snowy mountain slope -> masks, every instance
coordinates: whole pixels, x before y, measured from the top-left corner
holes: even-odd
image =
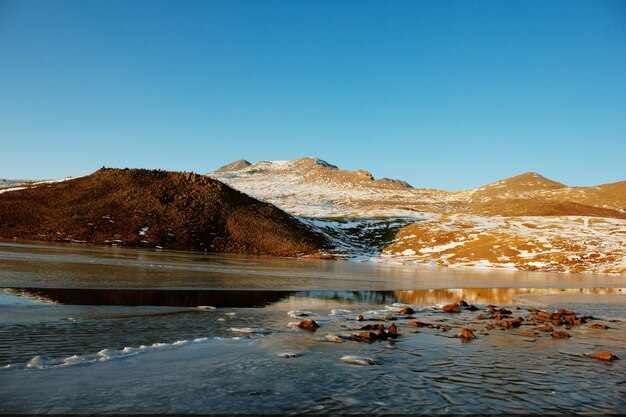
[[[356,258],[368,258],[380,262],[424,263],[451,266],[492,267],[567,272],[626,274],[626,181],[594,187],[569,187],[535,173],[526,173],[470,190],[451,192],[432,189],[415,189],[400,181],[376,180],[366,171],[345,171],[317,158],[302,158],[291,161],[264,161],[254,164],[238,161],[207,174],[259,199],[266,200],[318,227],[333,239],[337,247]],[[499,253],[501,247],[507,254]]]
[[[414,189],[405,182],[391,179],[374,179],[370,173],[364,170],[348,171],[339,169],[335,166],[316,158],[307,157],[291,161],[263,161],[228,171],[230,164],[206,175],[226,183],[248,194],[272,203],[294,214],[310,217],[374,217],[378,216],[419,217],[422,206],[442,203],[442,199],[437,196],[447,193],[436,190]]]

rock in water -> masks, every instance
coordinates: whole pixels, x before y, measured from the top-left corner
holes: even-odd
[[[555,338],[569,338],[571,337],[570,334],[564,331],[554,331],[550,334]]]
[[[475,339],[476,337],[472,331],[472,330],[465,328],[463,328],[460,333],[459,336],[461,338],[467,340]]]
[[[378,335],[376,335],[376,333],[368,331],[364,331],[366,332],[361,332],[357,335],[357,339],[359,340],[366,341],[374,341],[378,339]]]
[[[551,326],[546,324],[545,326],[537,327],[534,329],[537,331],[550,333],[554,331],[554,328]]]
[[[460,308],[458,304],[450,304],[443,306],[442,309],[444,312],[453,313],[460,313]]]
[[[391,324],[389,327],[388,332],[387,330],[388,337],[392,338],[396,338],[398,337],[398,333],[397,328],[395,324]]]
[[[318,327],[319,329],[319,324],[314,320],[307,319],[302,321],[298,324],[298,327],[306,330],[313,331],[315,331]]]
[[[603,324],[595,323],[593,324],[589,324],[588,326],[589,328],[600,329],[609,329],[609,326]]]
[[[412,308],[408,307],[405,307],[398,311],[399,314],[404,314],[408,315],[416,313],[415,312]]]
[[[601,352],[599,353],[593,353],[587,354],[588,356],[601,360],[607,361],[611,361],[619,359],[618,357],[610,353],[606,352]]]

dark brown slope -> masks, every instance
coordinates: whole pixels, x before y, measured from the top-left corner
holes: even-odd
[[[95,244],[117,244],[189,250],[206,250],[210,252],[260,254],[283,256],[314,254],[327,245],[327,241],[293,217],[272,205],[254,199],[216,180],[195,174],[132,169],[103,169],[88,176],[60,183],[33,186],[27,189],[0,194],[0,237],[56,241],[82,241]]]

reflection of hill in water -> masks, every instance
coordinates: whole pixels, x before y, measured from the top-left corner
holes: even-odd
[[[42,297],[61,304],[82,305],[138,306],[158,306],[181,307],[211,306],[218,307],[260,307],[276,302],[292,294],[292,292],[286,291],[242,290],[174,290],[136,289],[74,289],[52,288],[37,288],[33,289],[16,289],[20,292],[38,297]]]
[[[144,306],[191,307],[203,306],[248,308],[266,306],[293,297],[301,297],[330,300],[352,303],[362,303],[382,305],[399,302],[407,304],[427,306],[457,302],[463,300],[471,304],[489,304],[500,305],[515,304],[515,297],[525,295],[575,295],[596,294],[621,295],[621,288],[583,288],[569,289],[547,288],[484,288],[462,289],[443,289],[400,291],[294,291],[262,290],[203,290],[187,289],[183,290],[169,289],[84,289],[52,288],[18,288],[13,290],[26,295],[47,299],[58,303],[72,305]]]
[[[378,304],[397,303],[398,299],[395,291],[302,291],[294,294],[295,296],[299,296],[315,298],[319,298],[338,301],[357,302],[363,303]]]
[[[545,288],[470,288],[468,289],[437,289],[429,290],[397,291],[393,292],[397,299],[406,304],[421,305],[430,305],[451,303],[463,300],[471,304],[486,304],[503,305],[516,303],[514,298],[519,295],[539,295],[562,294],[575,295],[598,294],[618,295],[622,294],[619,288],[577,288],[573,289]]]

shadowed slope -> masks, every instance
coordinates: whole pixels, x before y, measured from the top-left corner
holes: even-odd
[[[24,190],[0,193],[0,237],[58,241],[79,241],[97,244],[117,244],[230,253],[262,254],[282,256],[292,256],[316,253],[327,244],[326,240],[290,215],[271,205],[254,199],[218,181],[195,174],[132,169],[102,169],[91,175],[64,182],[34,186]]]

